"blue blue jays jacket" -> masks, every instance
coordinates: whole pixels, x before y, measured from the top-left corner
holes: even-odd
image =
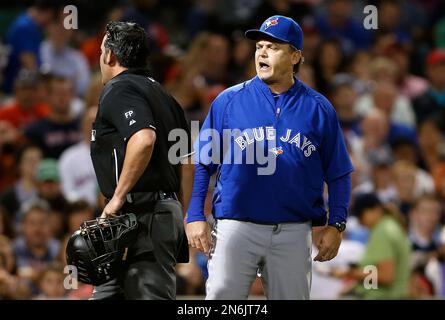
[[[326,98],[296,79],[294,85],[287,91],[275,97],[267,85],[257,77],[225,90],[216,98],[202,127],[195,145],[197,168],[204,168],[209,176],[217,172],[217,178],[213,200],[213,213],[216,219],[235,219],[260,223],[304,222],[309,220],[318,225],[326,223],[326,210],[323,198],[324,182],[329,182],[348,174],[353,170],[339,123],[334,109]],[[253,154],[268,156],[276,161],[273,173],[263,175],[259,174],[259,169],[267,166],[255,159],[249,162],[248,150],[252,150],[251,145],[258,153]],[[186,221],[203,220],[203,208],[195,198],[197,194],[195,186]],[[209,129],[213,130],[213,134],[208,135]]]

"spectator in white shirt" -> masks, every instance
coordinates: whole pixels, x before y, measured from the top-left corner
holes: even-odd
[[[90,155],[90,150],[91,128],[97,112],[97,107],[90,107],[86,112],[82,121],[82,126],[83,140],[64,151],[59,160],[59,169],[62,186],[62,190],[66,198],[71,202],[79,200],[86,200],[92,207],[97,207],[97,198],[98,190],[97,181]]]
[[[63,22],[59,20],[49,25],[47,29],[48,38],[41,43],[40,51],[42,62],[42,71],[67,78],[71,79],[75,86],[76,95],[82,97],[85,93],[89,85],[91,73],[90,68],[86,59],[81,52],[69,46],[69,44],[74,30],[64,28]]]

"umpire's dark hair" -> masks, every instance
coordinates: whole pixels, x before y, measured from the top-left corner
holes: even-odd
[[[148,40],[146,32],[137,24],[133,22],[128,22],[112,21],[107,24],[106,29],[106,39],[104,44],[105,50],[111,50],[114,55],[121,66],[127,68],[141,68],[146,67],[149,50],[148,49]]]

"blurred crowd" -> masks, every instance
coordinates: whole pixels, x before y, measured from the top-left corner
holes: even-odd
[[[351,205],[361,194],[376,195],[384,208],[389,205],[403,231],[400,237],[393,237],[390,228],[374,228],[370,213],[361,216],[351,210],[348,226],[338,257],[327,263],[314,263],[312,298],[338,298],[347,294],[353,280],[346,272],[331,272],[359,264],[374,251],[387,251],[388,255],[374,254],[375,259],[389,259],[397,265],[397,272],[405,274],[406,297],[414,298],[445,297],[445,291],[445,3],[439,0],[381,1],[324,0],[162,0],[99,0],[95,1],[29,0],[0,5],[0,299],[86,299],[93,292],[90,286],[80,284],[77,290],[65,290],[66,275],[64,250],[67,239],[84,221],[98,217],[103,207],[104,199],[100,194],[89,154],[90,135],[102,87],[99,65],[100,47],[106,22],[112,20],[135,21],[145,28],[149,36],[151,50],[149,65],[154,78],[161,82],[183,107],[188,120],[203,121],[214,98],[225,88],[255,76],[254,44],[243,36],[245,29],[258,27],[269,16],[280,14],[291,17],[301,24],[304,35],[304,62],[297,75],[299,79],[328,97],[335,108],[354,164]],[[191,250],[191,263],[178,265],[178,295],[202,295],[207,274],[206,256]],[[78,29],[64,29],[63,6],[73,3],[78,9]],[[365,30],[363,8],[370,3],[378,8],[378,30]],[[397,277],[381,269],[382,283],[397,281]],[[409,249],[404,256],[394,249],[402,241],[409,243]],[[263,295],[260,281],[254,281],[251,295]],[[212,188],[205,205],[210,220]]]

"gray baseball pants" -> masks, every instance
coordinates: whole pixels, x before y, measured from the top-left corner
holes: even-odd
[[[212,231],[213,244],[208,264],[209,276],[206,285],[206,299],[244,300],[248,298],[251,286],[257,275],[261,274],[262,285],[268,299],[277,300],[292,300],[309,299],[311,280],[311,247],[312,238],[310,222],[302,223],[287,223],[272,225],[267,225],[227,219],[217,219]]]

